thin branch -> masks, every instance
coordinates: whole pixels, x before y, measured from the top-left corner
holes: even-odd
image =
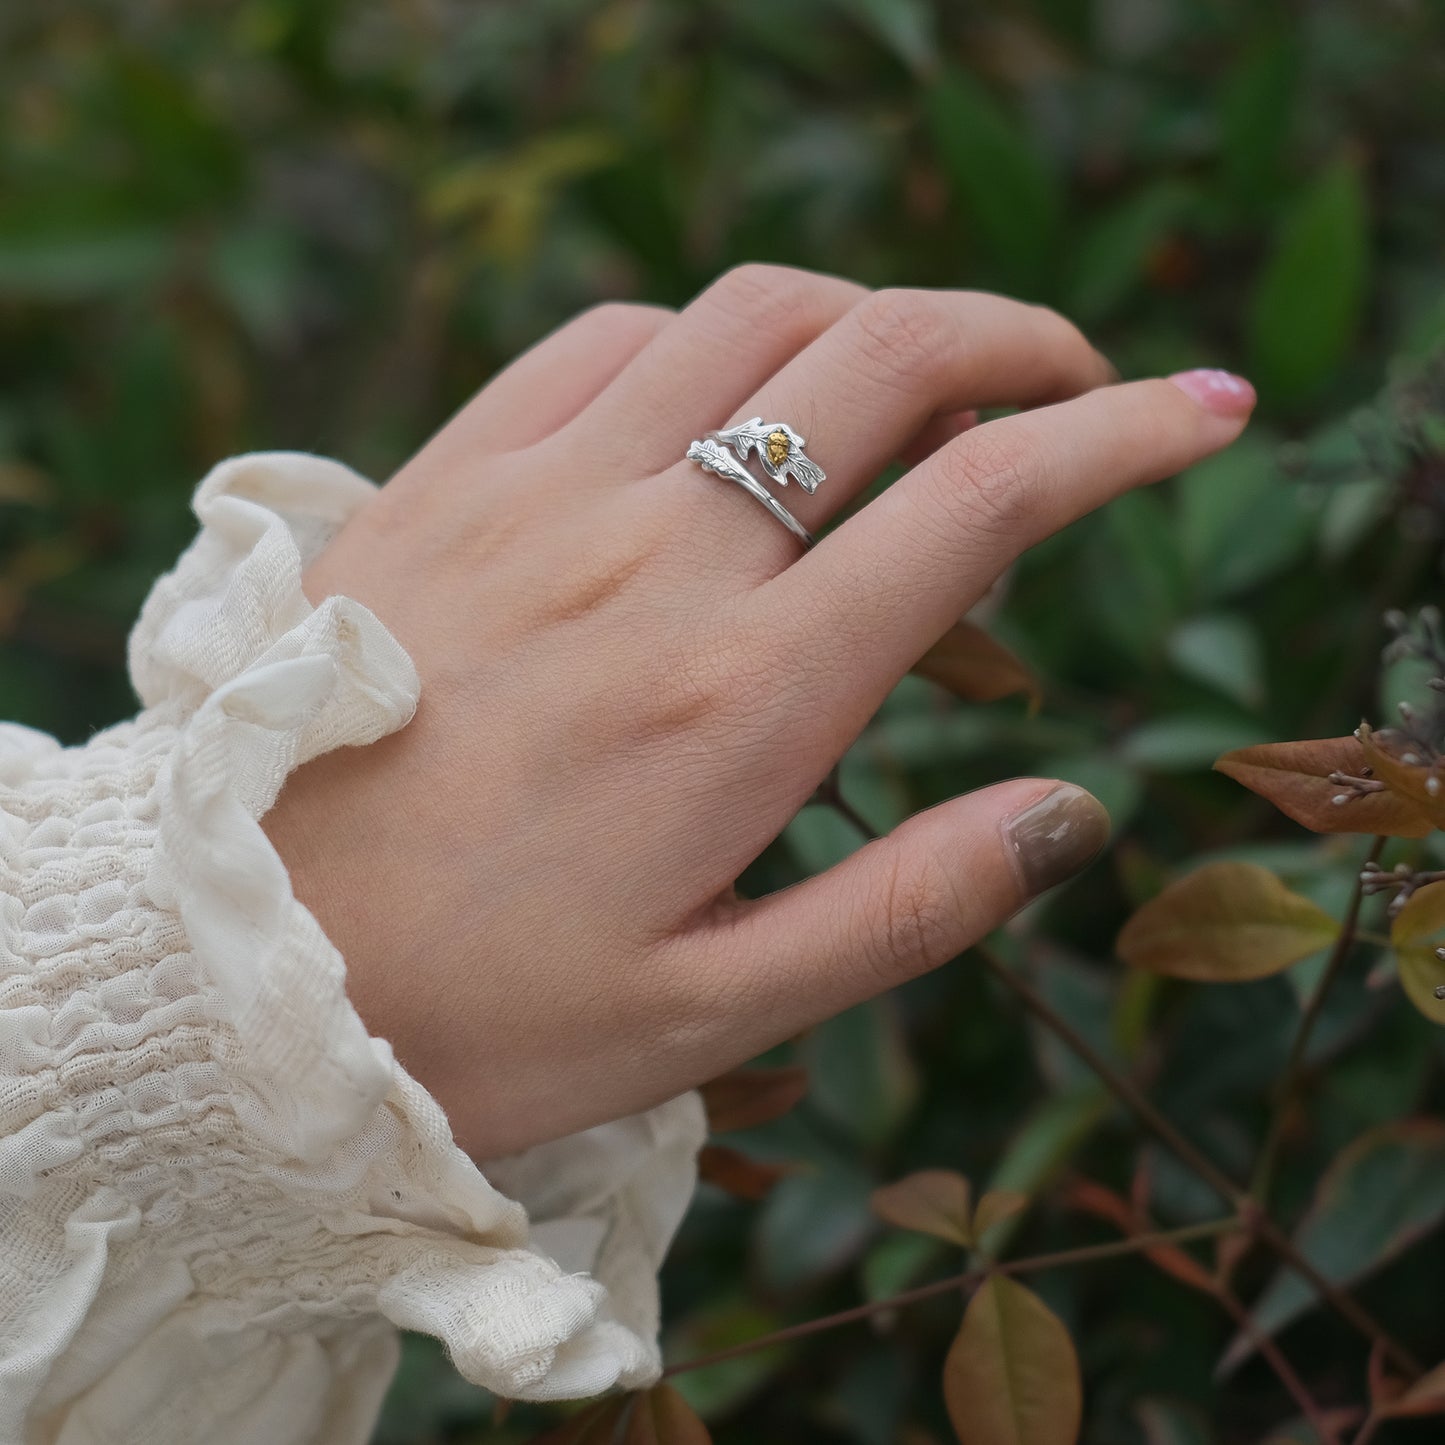
[[[1323,1276],[1263,1211],[1244,1188],[1232,1180],[1177,1129],[1131,1080],[1118,1071],[1033,988],[985,945],[976,945],[974,951],[987,969],[1084,1061],[1108,1089],[1250,1224],[1251,1232],[1269,1247],[1360,1332],[1381,1347],[1412,1380],[1422,1374],[1422,1366],[1353,1297]]]
[[[1319,1405],[1272,1339],[1255,1328],[1248,1310],[1238,1298],[1225,1287],[1217,1291],[1220,1302],[1266,1361],[1289,1393],[1315,1432],[1321,1445],[1340,1445],[1340,1438],[1324,1415]]]
[[[847,822],[868,841],[877,841],[882,835],[859,814],[842,792],[839,766],[835,766],[817,789],[812,801],[831,807]]]
[[[1262,1205],[1268,1198],[1273,1172],[1291,1104],[1299,1084],[1311,1038],[1326,999],[1356,941],[1359,916],[1366,890],[1365,877],[1371,872],[1388,840],[1383,836],[1376,836],[1357,874],[1339,934],[1320,978],[1302,1014],[1286,1063],[1275,1092],[1269,1125],[1251,1178],[1250,1193]]]
[[[1380,1426],[1384,1423],[1385,1417],[1372,1411],[1363,1423],[1359,1432],[1356,1436],[1353,1445],[1369,1445],[1374,1440]]]
[[[1175,1245],[1238,1231],[1244,1227],[1241,1218],[1232,1217],[995,1264],[970,1270],[882,1299],[796,1324],[713,1353],[670,1366],[664,1372],[664,1378],[716,1364],[897,1309],[942,1294],[963,1291],[980,1284],[992,1274],[1010,1275],[1134,1254],[1165,1244]]]

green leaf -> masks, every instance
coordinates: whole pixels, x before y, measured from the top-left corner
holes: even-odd
[[[810,1104],[847,1135],[868,1145],[885,1142],[910,1113],[919,1093],[918,1074],[910,1058],[899,1020],[895,1001],[885,996],[845,1011],[817,1027],[801,1045],[811,1082]]]
[[[1221,163],[1225,179],[1236,200],[1248,208],[1270,202],[1276,192],[1282,171],[1283,153],[1289,141],[1297,91],[1300,47],[1293,31],[1278,32],[1269,29],[1243,48],[1221,87],[1220,108]]]
[[[1170,976],[1210,982],[1237,982],[1265,977],[1278,972],[1332,942],[1339,933],[1339,922],[1315,904],[1286,888],[1272,872],[1250,864],[1225,862],[1205,865],[1171,885],[1134,914],[1118,937],[1118,954],[1127,964]]]
[[[840,1162],[828,1162],[818,1169],[784,1179],[772,1192],[762,1209],[755,1239],[763,1279],[770,1288],[782,1291],[797,1289],[842,1268],[853,1259],[875,1227],[868,1203],[871,1183],[856,1167]]]
[[[1281,475],[1276,446],[1266,439],[1248,434],[1237,443],[1183,473],[1175,484],[1179,546],[1199,599],[1207,604],[1221,601],[1282,573],[1308,552],[1316,522],[1299,484]]]
[[[852,15],[876,34],[915,72],[922,73],[932,68],[937,59],[937,46],[935,16],[930,0],[834,0],[835,4]]]
[[[1182,673],[1222,693],[1245,707],[1256,708],[1264,701],[1264,657],[1258,629],[1245,617],[1238,614],[1214,614],[1190,619],[1177,628],[1169,639],[1167,650],[1169,658]]]
[[[1145,279],[1149,260],[1194,200],[1191,189],[1172,179],[1140,190],[1106,212],[1085,229],[1076,251],[1070,293],[1069,314],[1082,324],[1096,325],[1116,310]]]
[[[1264,394],[1289,401],[1307,395],[1333,376],[1355,339],[1364,309],[1368,261],[1367,202],[1357,164],[1346,158],[1327,169],[1298,196],[1287,213],[1273,251],[1256,284],[1249,321],[1252,376]]]
[[[1010,1278],[995,1275],[974,1294],[944,1366],[945,1405],[961,1445],[1076,1445],[1082,1420],[1082,1387],[1078,1357],[1066,1327],[1035,1293]]]
[[[870,1207],[879,1218],[897,1227],[933,1236],[966,1247],[972,1247],[974,1240],[971,1187],[965,1176],[949,1170],[926,1170],[913,1173],[894,1183],[875,1190],[870,1197]]]
[[[1119,751],[1121,758],[1137,767],[1158,772],[1175,772],[1210,768],[1221,754],[1248,747],[1264,741],[1259,726],[1231,718],[1214,718],[1192,715],[1159,718],[1138,727],[1122,740]]]
[[[1295,1245],[1326,1279],[1346,1286],[1376,1271],[1445,1219],[1445,1123],[1431,1119],[1410,1119],[1386,1124],[1359,1137],[1336,1158],[1321,1180],[1310,1209],[1295,1235]],[[1283,1266],[1250,1312],[1256,1332],[1268,1337],[1320,1302],[1311,1285]],[[1228,1373],[1253,1353],[1254,1345],[1242,1334],[1231,1344],[1220,1365]]]
[[[925,106],[932,138],[942,166],[981,245],[1013,288],[1035,296],[1045,290],[1061,216],[1061,204],[1056,179],[1041,157],[1041,150],[975,78],[959,68],[948,67],[926,94]]]

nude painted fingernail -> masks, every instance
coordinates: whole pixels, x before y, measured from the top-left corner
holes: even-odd
[[[1084,789],[1070,784],[1060,784],[1044,797],[1007,820],[1004,826],[1006,844],[1026,897],[1033,898],[1080,872],[1099,855],[1109,838],[1110,820],[1102,804]]]
[[[1221,416],[1236,417],[1246,413],[1254,407],[1256,400],[1255,389],[1247,380],[1225,370],[1200,368],[1178,373],[1166,378],[1203,408]]]

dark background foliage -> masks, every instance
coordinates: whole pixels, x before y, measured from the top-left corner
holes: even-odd
[[[923,0],[508,0],[251,0],[238,4],[52,0],[0,9],[0,711],[74,741],[131,709],[122,642],[145,589],[191,535],[187,492],[211,461],[253,445],[330,452],[381,479],[505,359],[592,300],[623,296],[679,304],[731,263],[770,258],[891,284],[1000,288],[1056,306],[1087,326],[1128,376],[1216,363],[1245,371],[1262,393],[1257,425],[1227,456],[1086,520],[1023,561],[993,626],[1044,678],[1044,706],[963,707],[916,678],[901,687],[843,767],[849,798],[878,827],[978,783],[1025,771],[1085,782],[1111,807],[1119,837],[1107,861],[1006,931],[1002,950],[1230,1170],[1246,1175],[1315,960],[1263,983],[1213,990],[1124,974],[1111,952],[1122,919],[1192,859],[1265,860],[1298,889],[1338,910],[1363,842],[1310,837],[1208,767],[1220,751],[1256,741],[1344,733],[1403,684],[1377,675],[1380,612],[1437,594],[1445,457],[1441,219],[1445,197],[1445,16],[1422,0],[1005,0],[985,7]],[[794,1049],[814,1081],[800,1110],[744,1140],[753,1153],[807,1163],[756,1206],[703,1190],[665,1274],[669,1358],[677,1360],[960,1267],[945,1245],[884,1230],[866,1208],[871,1187],[936,1164],[1038,1196],[1009,1248],[1034,1254],[1110,1236],[1061,1205],[1060,1182],[1077,1171],[1123,1186],[1142,1165],[1164,1224],[1212,1216],[1218,1202],[1114,1108],[1095,1080],[966,961],[817,1030]],[[1293,1407],[1254,1361],[1218,1384],[1213,1373],[1231,1330],[1211,1304],[1136,1259],[1035,1279],[1079,1340],[1089,1394],[1084,1439],[1102,1445],[1202,1445],[1261,1440]],[[936,1375],[959,1305],[949,1298],[677,1380],[726,1443],[948,1440]],[[1359,959],[1325,1012],[1305,1102],[1287,1126],[1277,1204],[1292,1225],[1333,1156],[1375,1125],[1441,1108],[1441,1038]],[[519,1409],[502,1426],[424,1341],[412,1339],[378,1438],[388,1445],[526,1438],[548,1415]],[[1372,1275],[1361,1297],[1430,1363],[1445,1355],[1445,1252],[1430,1238]],[[1365,1351],[1349,1329],[1315,1309],[1280,1339],[1324,1402],[1361,1398]],[[767,889],[832,862],[859,841],[831,812],[807,809],[746,882]],[[1437,1439],[1430,1421],[1381,1432],[1384,1441]]]

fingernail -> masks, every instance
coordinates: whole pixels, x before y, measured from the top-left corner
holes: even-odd
[[[1106,809],[1091,794],[1072,784],[1060,784],[1044,797],[1006,821],[1005,840],[1026,896],[1032,899],[1081,871],[1098,856],[1109,839],[1110,823]]]
[[[1236,417],[1250,411],[1255,404],[1256,394],[1252,385],[1243,378],[1223,370],[1201,368],[1178,373],[1166,378],[1203,408],[1221,416]]]

